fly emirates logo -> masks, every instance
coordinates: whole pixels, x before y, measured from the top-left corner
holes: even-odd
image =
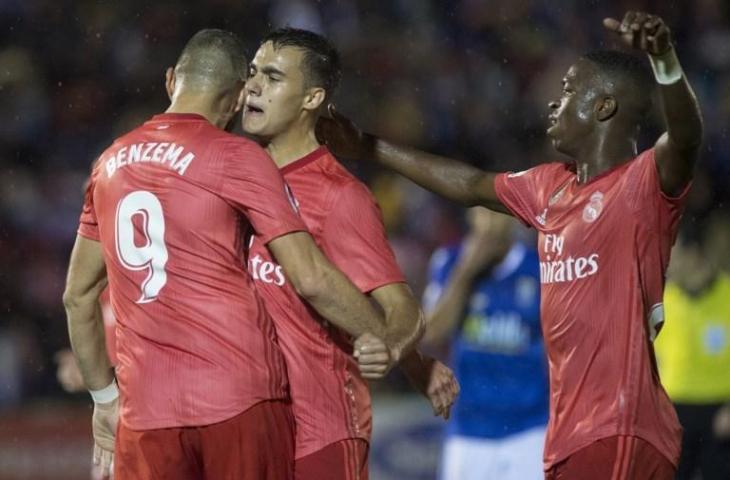
[[[281,266],[269,261],[265,260],[258,254],[249,259],[249,272],[254,280],[270,284],[274,284],[281,287],[285,284],[285,277]]]
[[[545,261],[540,261],[540,271],[541,283],[545,284],[571,282],[575,280],[582,279],[594,275],[598,272],[599,266],[598,261],[599,255],[594,253],[586,257],[576,257],[570,256],[566,259],[562,259],[565,242],[565,237],[553,234],[549,234],[545,236],[543,246]]]

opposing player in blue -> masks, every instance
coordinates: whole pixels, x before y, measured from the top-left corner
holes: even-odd
[[[492,478],[522,480],[543,479],[542,453],[548,414],[548,374],[539,317],[539,266],[537,252],[515,238],[516,222],[511,218],[476,206],[468,213],[469,233],[459,245],[441,248],[433,254],[430,270],[430,282],[424,293],[424,307],[428,316],[426,340],[436,344],[452,338],[452,366],[461,385],[461,394],[452,410],[452,418],[448,425],[441,467],[441,480],[472,480]]]

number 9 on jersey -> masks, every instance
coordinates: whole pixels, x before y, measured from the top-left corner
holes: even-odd
[[[155,300],[166,283],[167,279],[165,268],[168,258],[168,253],[164,240],[165,222],[161,203],[155,195],[147,191],[135,191],[122,198],[117,207],[116,218],[116,248],[118,257],[122,265],[129,270],[148,270],[148,275],[141,285],[141,296],[136,303],[147,303]],[[135,216],[139,216],[138,221],[141,225],[141,230],[144,237],[144,245],[138,246],[135,241],[135,227],[134,222]]]

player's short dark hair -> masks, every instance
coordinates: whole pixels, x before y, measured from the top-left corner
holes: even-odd
[[[646,62],[637,56],[626,52],[614,50],[596,50],[586,54],[582,57],[600,68],[601,73],[612,79],[617,79],[625,83],[629,91],[635,92],[635,99],[639,112],[642,117],[647,114],[651,107],[651,100],[654,87],[654,78]]]
[[[341,76],[341,62],[339,53],[331,41],[319,34],[306,30],[288,27],[284,27],[272,31],[262,39],[261,44],[272,42],[274,48],[291,47],[300,48],[303,52],[302,69],[307,85],[321,87],[326,91],[327,96],[333,95],[339,84]]]
[[[192,88],[229,88],[239,81],[245,81],[248,68],[244,44],[233,32],[217,29],[203,29],[198,32],[189,40],[181,53],[175,68],[176,75],[185,77],[186,84]]]

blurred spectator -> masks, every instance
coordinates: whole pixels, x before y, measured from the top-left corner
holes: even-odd
[[[728,368],[730,361],[730,276],[710,260],[711,256],[702,237],[704,232],[694,225],[684,231],[673,250],[669,273],[670,279],[665,290],[664,305],[666,320],[655,343],[658,363],[662,381],[675,406],[683,428],[682,453],[676,479],[681,480],[694,480],[699,471],[703,480],[726,480],[730,477],[730,377]]]
[[[513,218],[478,207],[469,210],[469,233],[459,245],[438,249],[432,257],[429,283],[424,295],[424,307],[428,316],[425,341],[436,342],[453,339],[452,362],[461,390],[448,425],[441,465],[441,480],[477,480],[491,478],[506,480],[538,480],[543,478],[543,447],[548,416],[548,373],[540,324],[539,267],[537,252],[515,238],[517,223]]]

